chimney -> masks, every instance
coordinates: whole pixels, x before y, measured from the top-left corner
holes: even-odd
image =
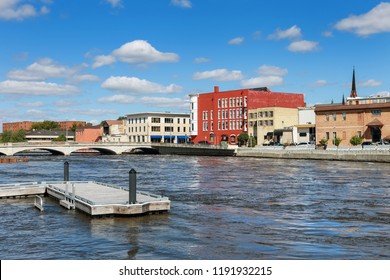
[[[219,86],[214,86],[214,93],[218,93],[219,91]]]

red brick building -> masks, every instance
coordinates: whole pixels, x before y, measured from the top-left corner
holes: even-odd
[[[191,109],[191,138],[194,143],[206,141],[211,144],[220,144],[222,140],[234,145],[238,142],[237,138],[240,133],[248,131],[248,110],[251,109],[271,107],[296,108],[305,106],[304,98],[304,94],[297,94],[277,92],[273,92],[266,88],[243,89],[226,91],[219,91],[219,87],[215,86],[213,92],[201,94],[196,94],[190,95]]]
[[[1,131],[15,131],[13,132],[23,129],[21,130],[29,131],[32,129],[32,125],[39,122],[25,121],[20,122],[4,123],[3,124],[3,130]],[[59,124],[61,129],[64,130],[71,130],[73,127],[73,125],[76,125],[76,127],[85,127],[87,122],[83,121],[58,121],[57,123]]]
[[[76,129],[75,137],[75,141],[78,142],[88,143],[95,142],[101,142],[102,138],[102,129],[99,124],[98,126],[94,126],[84,127]]]

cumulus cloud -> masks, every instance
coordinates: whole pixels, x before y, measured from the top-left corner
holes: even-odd
[[[186,109],[186,111],[189,107],[189,100],[187,99],[181,98],[177,98],[157,97],[144,97],[139,99],[139,102],[160,108],[166,108],[171,109],[169,108],[182,109]]]
[[[287,74],[288,72],[288,70],[284,68],[282,68],[275,66],[263,65],[258,68],[258,71],[260,75],[269,76],[283,76]]]
[[[106,0],[107,4],[108,3],[114,8],[122,6],[122,0]]]
[[[42,15],[49,13],[49,9],[45,6],[39,7],[41,8],[36,7],[31,4],[23,4],[27,1],[19,0],[0,0],[0,20],[23,20],[27,18]]]
[[[234,38],[229,41],[228,42],[229,45],[239,45],[243,43],[244,41],[244,37],[237,37],[235,38]]]
[[[32,81],[23,81],[8,80],[0,82],[0,94],[13,94],[24,95],[47,96],[52,96],[72,94],[76,93],[79,91],[76,87],[69,85],[63,85],[55,83],[40,82]]]
[[[40,101],[35,101],[37,102],[20,102],[17,104],[18,106],[27,107],[41,107],[45,104],[44,103]]]
[[[134,94],[157,93],[173,93],[182,91],[182,87],[177,85],[173,84],[166,86],[156,83],[144,79],[140,79],[136,77],[116,76],[112,76],[104,81],[101,86],[106,89],[117,91],[126,92],[130,94]]]
[[[301,38],[302,35],[301,30],[298,26],[294,25],[293,26],[285,30],[277,29],[275,32],[268,36],[268,39],[273,40],[292,39],[297,39]]]
[[[210,61],[208,58],[200,57],[194,59],[194,63],[198,63],[198,64],[202,63],[206,63]]]
[[[8,78],[15,80],[32,81],[46,80],[52,78],[64,78],[70,81],[78,82],[85,81],[95,81],[98,79],[96,76],[89,74],[79,74],[77,73],[85,67],[85,66],[70,67],[59,64],[49,58],[44,58],[35,62],[28,66],[24,69],[13,70],[7,73]]]
[[[382,2],[368,12],[364,14],[360,15],[352,15],[336,23],[335,27],[337,30],[353,32],[359,36],[367,36],[378,33],[386,32],[390,32],[390,2]]]
[[[103,103],[107,102],[120,103],[134,103],[136,99],[134,96],[124,95],[112,95],[114,96],[109,96],[100,98],[99,97],[98,102],[103,102]]]
[[[301,41],[296,41],[291,43],[288,47],[288,50],[292,52],[300,52],[304,53],[313,51],[317,49],[318,47],[318,42],[311,41],[305,40],[299,40]]]
[[[171,0],[171,4],[175,6],[177,6],[183,8],[192,8],[192,4],[190,0]]]
[[[241,86],[245,88],[264,87],[264,86],[269,87],[278,85],[282,85],[284,83],[283,78],[288,72],[288,70],[287,69],[275,66],[265,65],[263,65],[258,68],[257,72],[258,72],[260,76],[241,81]]]
[[[375,79],[370,79],[366,81],[358,84],[361,86],[364,87],[376,87],[381,85],[382,83],[382,82],[374,80]]]
[[[197,72],[193,75],[193,79],[196,80],[211,79],[217,81],[228,81],[239,80],[243,78],[241,71],[236,70],[230,71],[226,69],[216,69],[214,70],[201,72]]]
[[[113,64],[118,60],[127,63],[147,63],[170,62],[176,62],[179,60],[179,56],[174,53],[165,52],[161,52],[157,50],[151,45],[147,41],[141,40],[134,40],[136,41],[129,42],[116,49],[109,55],[104,55],[96,56],[93,68],[97,68],[106,65]]]

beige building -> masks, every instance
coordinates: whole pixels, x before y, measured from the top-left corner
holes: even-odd
[[[102,130],[103,134],[102,138],[102,142],[128,142],[128,138],[126,134],[126,120],[107,120],[102,122]]]
[[[126,132],[129,142],[138,143],[187,143],[190,135],[190,115],[182,113],[148,113],[127,114]]]
[[[293,126],[298,124],[298,108],[267,107],[265,108],[249,109],[248,128],[248,135],[256,138],[258,145],[266,145],[271,142],[275,142],[279,143],[286,144],[294,143],[293,134]]]

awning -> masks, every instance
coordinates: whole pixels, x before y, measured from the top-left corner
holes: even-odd
[[[164,139],[175,139],[175,136],[172,136],[166,135],[165,134]]]
[[[150,139],[161,139],[162,137],[163,136],[154,135],[149,136],[152,138]]]
[[[188,139],[188,136],[177,136],[177,139]]]
[[[372,127],[379,127],[383,126],[383,123],[378,120],[379,119],[374,119],[374,120],[370,122],[365,126]]]

